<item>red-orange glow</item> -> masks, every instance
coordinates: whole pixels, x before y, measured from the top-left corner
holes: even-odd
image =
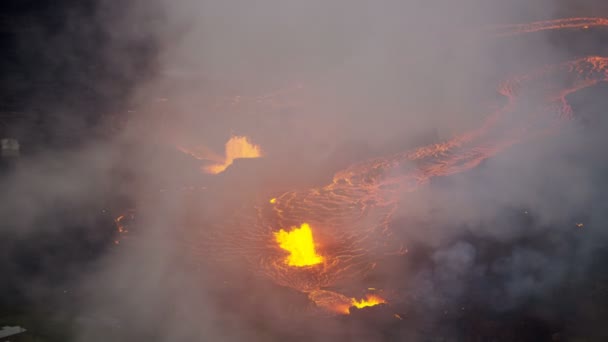
[[[239,136],[232,136],[225,145],[225,158],[223,162],[214,164],[206,167],[205,171],[212,174],[217,174],[222,172],[231,165],[236,159],[249,158],[258,158],[262,156],[261,148],[257,145],[251,143],[247,137]]]
[[[498,36],[508,36],[527,33],[560,29],[588,29],[591,27],[604,27],[608,26],[608,18],[588,17],[576,17],[574,18],[568,18],[556,19],[544,21],[540,21],[529,23],[513,25],[508,25],[498,26],[494,28],[495,31]]]
[[[367,295],[365,299],[362,299],[357,301],[356,299],[352,299],[352,306],[353,306],[360,309],[361,308],[369,307],[378,305],[386,303],[386,301],[382,298],[376,295]]]
[[[414,192],[434,178],[464,172],[477,166],[483,161],[515,145],[558,133],[561,125],[574,115],[567,101],[568,95],[608,80],[608,57],[588,56],[557,64],[547,65],[507,77],[497,88],[497,92],[504,97],[504,105],[495,110],[489,110],[484,121],[476,128],[447,140],[358,163],[336,173],[329,184],[280,194],[269,200],[265,196],[248,211],[239,211],[236,215],[239,222],[230,226],[231,231],[221,230],[221,243],[210,243],[205,249],[206,253],[238,258],[239,262],[248,262],[255,271],[268,277],[278,284],[304,293],[320,308],[336,314],[349,314],[352,307],[364,307],[382,304],[393,299],[374,296],[356,299],[325,289],[338,287],[351,281],[363,279],[386,255],[405,254],[407,250],[391,231],[393,216],[404,193]],[[494,36],[507,36],[533,32],[560,29],[582,29],[603,26],[608,27],[608,18],[572,18],[495,28]],[[317,250],[311,227],[316,230],[314,237],[323,242],[320,255]],[[227,152],[226,162],[218,165],[218,170],[231,162]],[[288,232],[280,228],[297,227]]]
[[[338,314],[347,315],[351,313],[350,309],[354,307],[360,309],[375,306],[382,304],[387,304],[386,300],[377,295],[367,294],[366,298],[358,300],[355,298],[350,298],[336,292],[324,290],[318,290],[310,293],[309,298],[319,307],[323,308],[328,311]]]
[[[128,227],[128,221],[135,219],[135,214],[134,210],[130,209],[127,212],[116,217],[114,221],[116,225],[116,231],[118,234],[114,243],[116,244],[120,244],[120,241],[126,238],[129,232]]]
[[[214,174],[218,174],[224,171],[237,159],[257,158],[262,157],[262,151],[260,146],[253,144],[246,136],[232,136],[225,145],[225,149],[224,156],[220,156],[204,146],[199,146],[192,148],[188,148],[182,145],[175,145],[176,149],[189,156],[198,160],[209,162],[213,162],[213,164],[205,166],[203,169],[206,173]]]

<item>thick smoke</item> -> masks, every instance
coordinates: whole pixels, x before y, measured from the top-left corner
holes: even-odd
[[[355,162],[443,140],[475,128],[504,100],[495,92],[500,83],[510,75],[586,54],[598,43],[593,39],[571,46],[574,36],[562,39],[554,32],[498,40],[485,32],[489,26],[571,16],[597,16],[606,6],[592,2],[518,1],[330,1],[157,1],[100,2],[91,8],[90,22],[100,30],[82,34],[81,12],[66,17],[67,24],[57,33],[37,32],[39,41],[52,36],[65,54],[81,58],[76,42],[103,45],[82,50],[102,51],[98,67],[113,70],[90,82],[90,74],[65,77],[82,81],[103,96],[71,108],[71,101],[51,105],[63,112],[103,112],[105,118],[92,126],[119,126],[109,137],[90,129],[83,145],[55,152],[54,146],[37,152],[3,176],[2,233],[24,237],[53,231],[53,239],[69,239],[62,226],[93,226],[91,208],[107,211],[109,230],[112,218],[134,207],[137,218],[124,241],[105,249],[67,282],[76,293],[69,304],[57,305],[75,317],[71,336],[77,341],[132,340],[185,341],[202,340],[280,340],[287,339],[343,340],[419,339],[435,335],[459,339],[482,316],[505,317],[524,314],[554,329],[540,339],[560,331],[574,336],[584,329],[598,330],[592,317],[585,323],[562,325],[567,309],[584,315],[590,296],[574,305],[575,289],[594,280],[595,261],[607,239],[602,229],[605,207],[602,120],[593,106],[599,95],[589,92],[568,96],[576,112],[587,114],[565,125],[558,135],[530,139],[461,174],[436,179],[412,192],[404,193],[391,229],[409,250],[406,255],[382,260],[369,277],[389,294],[392,307],[344,318],[310,318],[307,296],[279,287],[240,264],[211,266],[197,251],[206,247],[199,238],[217,233],[212,228],[269,193],[326,184],[335,172]],[[266,158],[233,164],[223,175],[211,176],[200,172],[202,162],[178,151],[177,145],[221,154],[223,145],[232,134],[247,136],[261,146]],[[67,116],[68,125],[57,123],[59,137],[87,124]],[[517,328],[507,323],[493,331]],[[532,109],[544,99],[530,99]],[[17,125],[14,135],[27,130]],[[62,212],[60,220],[48,217]]]

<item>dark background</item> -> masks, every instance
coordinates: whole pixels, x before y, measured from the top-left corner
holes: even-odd
[[[1,170],[3,192],[10,191],[10,184],[3,177],[12,172],[19,160],[45,154],[61,163],[65,153],[75,149],[89,141],[106,139],[113,135],[127,111],[126,101],[134,83],[146,77],[153,55],[153,41],[146,39],[134,41],[126,47],[110,46],[108,28],[99,24],[102,15],[120,17],[121,13],[106,12],[101,2],[88,0],[24,0],[7,0],[0,3],[0,137],[18,139],[20,146],[21,158],[2,159]],[[115,246],[116,230],[114,220],[123,204],[119,196],[97,195],[88,204],[73,202],[66,205],[57,205],[57,209],[37,218],[35,224],[41,227],[54,227],[25,236],[20,235],[17,213],[4,211],[0,233],[0,325],[23,325],[30,331],[19,338],[28,341],[67,341],[72,328],[65,309],[79,300],[72,294],[71,282],[85,272],[98,257]],[[117,51],[123,58],[119,61],[115,60]],[[8,208],[17,204],[4,203]]]
[[[83,1],[19,1],[7,0],[0,3],[0,42],[3,53],[0,59],[0,69],[3,76],[0,85],[2,125],[1,130],[3,136],[15,137],[21,141],[24,152],[29,153],[44,146],[64,148],[74,144],[78,144],[95,133],[101,134],[98,129],[103,117],[124,112],[132,85],[145,77],[149,71],[153,54],[153,40],[147,37],[131,40],[128,46],[109,45],[111,38],[107,28],[98,23],[104,15],[120,21],[121,11],[107,11],[100,1],[87,0]],[[115,58],[119,55],[125,57],[119,61]]]

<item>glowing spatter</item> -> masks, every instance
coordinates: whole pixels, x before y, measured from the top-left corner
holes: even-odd
[[[289,232],[282,229],[278,232],[274,234],[279,247],[290,253],[285,259],[285,263],[290,266],[299,267],[309,266],[319,264],[323,261],[323,257],[317,254],[315,244],[310,226],[306,223],[304,223],[298,228],[294,228]]]

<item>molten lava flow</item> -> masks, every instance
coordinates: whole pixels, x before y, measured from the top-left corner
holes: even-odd
[[[323,257],[316,253],[314,241],[310,227],[307,223],[303,223],[299,228],[294,228],[292,231],[288,232],[282,229],[279,232],[275,233],[275,238],[280,247],[291,254],[285,258],[285,263],[290,266],[299,267],[310,266],[318,264],[323,262]]]
[[[573,18],[566,18],[541,21],[523,24],[498,26],[493,28],[495,31],[495,35],[500,36],[506,36],[552,30],[561,29],[588,29],[591,27],[604,27],[608,26],[608,18],[590,17],[577,17]]]
[[[374,306],[386,303],[386,301],[382,298],[376,295],[368,295],[367,294],[366,299],[362,299],[359,301],[353,299],[352,303],[354,307],[361,309],[362,308]]]
[[[212,174],[219,174],[228,168],[236,159],[249,158],[258,158],[262,156],[261,148],[257,145],[252,144],[247,137],[239,136],[232,136],[225,145],[225,158],[223,162],[211,165],[205,168],[205,171]]]
[[[363,307],[385,303],[384,299],[372,295],[358,301],[326,288],[336,288],[350,280],[360,278],[372,270],[383,257],[401,253],[404,249],[391,232],[390,225],[401,194],[415,191],[435,177],[451,175],[474,168],[484,160],[516,144],[557,132],[562,122],[573,117],[572,110],[566,100],[567,95],[608,80],[608,57],[588,56],[558,64],[543,66],[529,72],[508,77],[498,88],[498,93],[504,96],[506,104],[499,109],[488,114],[486,120],[479,128],[446,141],[359,163],[335,174],[332,182],[323,186],[280,194],[269,201],[267,197],[250,210],[239,211],[231,224],[223,224],[216,239],[200,249],[215,256],[236,257],[241,262],[249,262],[257,272],[269,277],[278,285],[289,287],[306,294],[318,307],[334,313],[348,314],[351,307]],[[608,19],[592,18],[575,18],[500,27],[496,35],[509,35],[555,29],[608,26]],[[323,227],[323,248],[321,257],[316,250],[311,227]],[[295,227],[290,231],[276,231],[280,227]],[[290,255],[277,252],[277,244]],[[303,267],[321,263],[323,267]],[[226,165],[232,160],[226,152]]]
[[[377,295],[368,294],[365,299],[358,300],[354,298],[350,298],[336,292],[324,290],[317,290],[310,293],[309,297],[317,306],[334,313],[339,314],[347,315],[351,313],[350,310],[353,307],[360,309],[367,307],[376,306],[382,304],[387,304],[386,300]]]

